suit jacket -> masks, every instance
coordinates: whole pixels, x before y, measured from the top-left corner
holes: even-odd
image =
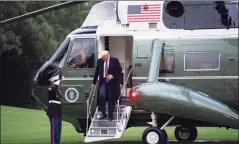
[[[122,74],[122,69],[118,59],[113,57],[110,57],[108,70],[108,74],[113,76],[114,78],[108,82],[110,83],[108,84],[120,84],[121,82],[121,76],[122,78],[121,72]],[[99,85],[101,85],[104,79],[104,60],[101,58],[97,60],[97,65],[95,71],[93,82],[93,84],[97,84],[96,83],[99,75]]]
[[[108,83],[108,91],[111,91],[111,94],[110,101],[115,102],[116,102],[118,98],[120,95],[120,86],[122,75],[121,76],[122,70],[122,69],[118,59],[113,57],[110,57],[108,70],[108,74],[113,76],[113,80],[112,78]],[[99,96],[100,88],[104,80],[104,61],[101,57],[101,59],[98,59],[97,64],[95,71],[93,82],[93,84],[97,84],[96,83],[99,76],[99,86],[97,98],[97,106],[99,103]]]

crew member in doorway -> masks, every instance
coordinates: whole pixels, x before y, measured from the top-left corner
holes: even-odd
[[[84,48],[80,48],[79,53],[78,55],[73,58],[69,61],[69,68],[86,68],[87,64],[86,60],[86,56],[85,49]]]
[[[71,68],[94,68],[94,56],[95,56],[93,52],[88,52],[88,55],[85,51],[85,49],[81,48],[79,54],[75,57],[70,60],[68,64],[68,67]]]
[[[59,88],[59,84],[56,82],[59,82],[59,80],[54,80],[54,76],[50,81],[50,86],[48,90],[48,98],[49,102],[48,107],[47,114],[49,118],[50,122],[50,134],[51,144],[60,144],[61,135],[62,121],[62,115],[61,98],[61,93]]]
[[[101,55],[103,57],[99,59],[98,58],[97,65],[95,71],[92,87],[93,85],[93,88],[97,81],[99,75],[99,87],[97,100],[97,104],[99,107],[99,111],[102,112],[102,117],[99,119],[103,119],[107,116],[106,113],[106,103],[108,100],[108,117],[110,121],[113,119],[113,114],[115,106],[116,103],[120,95],[120,81],[122,69],[118,59],[111,56],[110,55],[108,51],[103,51]]]

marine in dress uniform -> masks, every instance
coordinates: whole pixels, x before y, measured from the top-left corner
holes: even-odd
[[[53,81],[51,81],[51,84],[48,90],[48,101],[49,101],[47,114],[49,118],[50,122],[50,134],[51,144],[60,144],[61,135],[62,123],[62,116],[61,99],[61,95],[58,84]]]

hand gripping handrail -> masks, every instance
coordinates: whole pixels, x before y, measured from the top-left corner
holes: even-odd
[[[129,73],[128,73],[126,81],[125,80],[122,90],[121,88],[121,93],[117,101],[117,122],[118,124],[119,110],[119,103],[120,97],[121,97],[127,83],[130,75],[132,71],[132,67],[131,66]]]
[[[94,96],[95,91],[96,87],[96,84],[95,86],[91,88],[90,94],[88,99],[87,100],[87,118],[86,131],[86,135],[88,133],[88,129],[89,121],[88,123],[89,119],[89,115],[91,115],[91,120],[92,118],[91,111],[90,111],[93,99],[93,97],[92,98],[91,103],[90,101],[90,106],[89,103],[91,96]]]

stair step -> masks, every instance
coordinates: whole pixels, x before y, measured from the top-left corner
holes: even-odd
[[[97,121],[106,122],[110,122],[108,118],[105,118],[101,120],[95,119],[92,120],[95,122],[99,122]],[[110,121],[114,122],[117,122],[116,118]],[[118,122],[120,122],[120,119],[118,119]]]
[[[107,119],[107,121],[97,120],[96,121],[92,121],[92,127],[108,127],[106,128],[111,127],[116,127],[117,121],[117,120],[108,121]]]
[[[121,107],[120,106],[119,111],[124,111],[125,107]],[[114,112],[117,112],[117,107],[115,107],[114,110]],[[105,111],[108,112],[108,107],[107,108],[106,106]]]
[[[91,127],[91,129],[116,129],[116,127]]]
[[[93,134],[89,134],[88,137],[115,137],[115,134],[101,135]]]
[[[127,106],[125,105],[119,105],[120,108],[125,108]],[[115,110],[117,107],[117,102],[115,105]],[[108,104],[106,104],[106,108],[108,108]]]
[[[118,112],[123,112],[125,110],[125,106],[123,105],[121,105],[118,110],[120,111]],[[107,114],[108,112],[108,106],[106,106],[105,111]],[[117,112],[117,105],[114,109],[114,112]],[[99,112],[98,110],[97,113]]]
[[[119,113],[123,113],[124,111],[124,109],[119,109],[118,113],[119,111]],[[102,112],[98,111],[96,112],[94,113],[96,114],[100,114]],[[115,108],[113,113],[117,113],[117,109],[116,110]],[[105,113],[108,114],[108,110],[106,109]]]
[[[117,113],[113,113],[113,119],[111,120],[117,120]],[[97,117],[98,114],[95,114],[93,120],[99,120]],[[119,113],[118,118],[119,120],[120,118],[122,114],[123,113]],[[105,118],[101,120],[107,120],[108,122],[108,116]]]
[[[107,127],[109,128],[105,127],[102,128],[98,127],[93,127],[89,129],[89,135],[87,136],[115,136],[117,130],[116,127]]]

